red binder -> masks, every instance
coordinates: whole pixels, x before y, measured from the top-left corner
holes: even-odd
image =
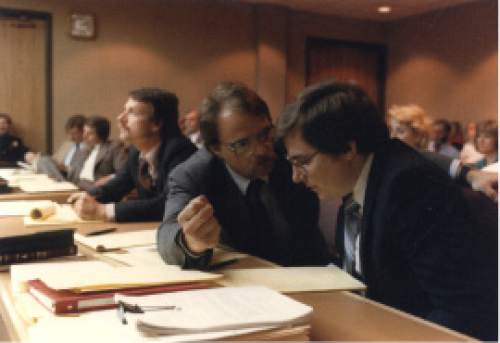
[[[68,290],[56,290],[49,287],[39,279],[28,281],[28,286],[29,292],[36,300],[55,314],[76,313],[92,310],[107,309],[115,307],[114,296],[116,293],[130,295],[143,295],[206,288],[213,287],[214,283],[201,282],[151,286],[134,288],[79,293]]]

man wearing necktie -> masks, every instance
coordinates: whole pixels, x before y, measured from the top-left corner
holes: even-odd
[[[294,181],[303,184],[316,192],[321,199],[343,198],[344,202],[339,212],[336,238],[339,266],[365,282],[367,297],[483,340],[497,340],[497,284],[498,272],[497,209],[495,203],[483,194],[455,185],[444,171],[407,145],[396,139],[390,139],[384,118],[370,99],[359,87],[349,84],[330,82],[306,88],[278,120],[278,136],[283,138],[293,170]]]
[[[165,205],[165,198],[168,191],[167,179],[168,175],[173,168],[192,154],[197,149],[188,139],[183,136],[177,124],[178,110],[178,99],[176,95],[158,88],[140,88],[130,92],[123,109],[117,117],[121,141],[129,145],[127,162],[125,166],[116,172],[115,176],[105,184],[91,189],[85,193],[79,193],[70,197],[69,201],[74,203],[75,210],[82,218],[123,222],[138,221],[159,221],[163,216]],[[137,192],[137,199],[121,200],[135,188]]]
[[[281,151],[275,147],[273,136],[274,129],[267,105],[256,93],[239,83],[225,82],[218,85],[202,103],[200,110],[200,129],[205,146],[171,172],[169,179],[169,192],[164,219],[158,234],[158,249],[162,257],[167,263],[180,265],[186,268],[206,268],[210,262],[214,248],[220,243],[283,265],[323,265],[327,263],[324,241],[318,228],[318,201],[314,194],[300,185],[295,185],[291,178],[291,169]]]

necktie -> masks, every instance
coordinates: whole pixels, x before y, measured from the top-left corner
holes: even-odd
[[[271,257],[271,253],[274,249],[272,248],[273,240],[273,230],[270,218],[267,210],[261,198],[261,189],[263,185],[263,181],[259,179],[253,179],[250,183],[247,189],[246,198],[251,219],[252,230],[249,234],[250,238],[249,246],[253,246],[252,252],[262,257],[267,258]]]
[[[360,212],[361,206],[353,200],[352,194],[344,201],[344,247],[345,251],[344,266],[345,270],[352,275],[359,277],[361,272],[360,268],[356,269],[356,244],[359,238],[361,227],[361,221],[362,217]]]
[[[143,188],[147,190],[151,190],[153,186],[153,180],[151,175],[149,171],[149,163],[144,159],[140,159],[139,162],[139,168],[138,179],[139,183]]]

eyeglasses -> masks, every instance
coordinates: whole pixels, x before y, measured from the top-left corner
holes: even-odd
[[[237,156],[247,156],[254,152],[256,143],[268,143],[272,142],[274,135],[275,127],[271,125],[262,130],[258,133],[254,135],[249,136],[230,143],[223,143],[222,145],[226,146],[227,148]]]
[[[287,157],[287,159],[293,167],[300,171],[301,173],[306,174],[307,174],[307,168],[312,162],[315,157],[315,156],[319,154],[319,151],[316,151],[311,154],[307,156],[300,156],[290,157],[292,158]]]

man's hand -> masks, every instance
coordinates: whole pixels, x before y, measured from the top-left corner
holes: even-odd
[[[85,220],[106,220],[105,205],[98,203],[92,196],[85,192],[75,193],[70,196],[67,201],[70,203],[73,203],[73,207],[75,211],[79,217]]]
[[[182,228],[182,232],[188,249],[194,253],[201,253],[216,246],[219,241],[220,225],[214,215],[213,207],[205,196],[200,195],[189,202],[179,214],[177,218],[178,222]]]
[[[485,194],[494,201],[497,202],[498,200],[498,174],[494,172],[489,172],[478,170],[473,169],[468,172],[466,176],[467,180],[473,189],[483,192]]]

